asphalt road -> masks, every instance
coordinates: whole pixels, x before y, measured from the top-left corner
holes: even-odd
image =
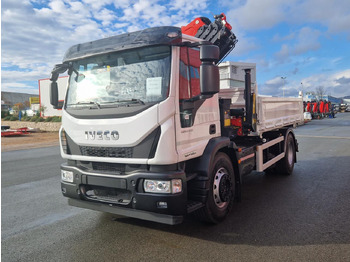
[[[350,113],[337,114],[337,119],[316,120],[296,129],[299,146],[298,160],[292,176],[284,177],[273,175],[249,175],[244,181],[242,202],[235,204],[233,211],[221,225],[211,226],[200,223],[190,217],[182,224],[177,226],[170,226],[70,207],[60,192],[59,166],[62,161],[57,147],[43,148],[2,153],[2,189],[1,193],[2,229],[2,261],[350,261]]]

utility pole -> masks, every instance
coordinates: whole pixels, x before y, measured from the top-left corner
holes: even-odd
[[[304,92],[303,87],[303,83],[301,81],[301,91],[302,97],[304,100]]]
[[[284,89],[285,81],[286,77],[281,77],[282,81],[283,79],[283,84],[282,88],[283,92],[283,98],[284,96]]]

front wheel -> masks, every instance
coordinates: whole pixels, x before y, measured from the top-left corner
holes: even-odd
[[[235,179],[234,172],[230,158],[225,154],[220,152],[216,155],[211,169],[209,175],[209,190],[207,200],[204,207],[200,210],[198,210],[198,214],[202,220],[212,223],[216,224],[224,220],[227,215],[230,211],[232,207],[234,201],[235,191]]]

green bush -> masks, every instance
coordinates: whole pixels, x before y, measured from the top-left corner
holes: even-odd
[[[45,122],[52,122],[53,117],[47,117],[45,120]]]
[[[52,122],[61,122],[61,117],[59,116],[56,116],[52,117]]]
[[[5,121],[9,121],[11,118],[11,116],[9,115],[4,118]]]
[[[36,116],[34,116],[29,120],[32,122],[37,122],[35,123],[39,122],[43,122],[46,120],[44,118]]]
[[[31,117],[27,116],[23,116],[25,117],[22,117],[21,121],[30,121]]]
[[[8,110],[3,110],[5,111],[1,111],[1,118],[4,118],[10,115]]]
[[[32,116],[30,120],[30,122],[36,122],[36,121],[39,117],[35,115],[36,116]]]
[[[12,121],[16,121],[20,119],[16,116],[11,116],[9,120]]]

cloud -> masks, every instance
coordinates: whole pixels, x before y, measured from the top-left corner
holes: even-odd
[[[178,0],[172,0],[174,1],[170,1],[170,5],[169,6],[170,10],[176,11],[177,12],[182,16],[187,16],[192,15],[199,16],[201,13],[201,17],[202,15],[208,12],[207,7],[207,1],[198,1]],[[192,20],[195,17],[191,17]]]
[[[281,48],[275,55],[276,59],[281,63],[285,62],[290,61],[289,56],[290,58],[291,52],[290,48],[291,49],[287,44],[283,44],[281,47]]]
[[[280,76],[276,76],[268,80],[264,83],[259,86],[259,94],[266,95],[279,96],[283,96],[283,92],[285,96],[297,96],[300,89],[306,92],[315,91],[319,86],[325,89],[326,94],[338,97],[342,97],[349,94],[350,84],[350,69],[344,70],[333,73],[325,72],[327,73],[315,74],[310,76],[299,80],[294,78],[291,80],[287,77],[284,83]]]
[[[287,23],[293,25],[299,25],[303,23],[316,23],[327,27],[328,31],[333,34],[343,32],[350,36],[350,1],[338,0],[331,1],[327,0],[290,0],[287,2],[283,0],[267,0],[263,1],[249,0],[245,1],[233,1],[228,4],[230,10],[226,13],[235,18],[235,23],[245,30],[249,30],[253,31],[263,29],[268,29],[273,27],[282,23]]]
[[[330,33],[337,33],[344,32],[349,35],[350,33],[350,1],[336,0],[331,1],[325,0],[305,0],[300,2],[296,5],[290,7],[290,23],[297,23],[301,21],[312,23],[318,23],[327,27]]]
[[[284,0],[268,0],[262,1],[250,0],[246,0],[244,4],[238,7],[235,3],[232,4],[236,5],[229,11],[227,13],[229,16],[234,18],[235,23],[245,30],[254,30],[265,29],[270,28],[279,23],[285,20],[285,14],[284,10],[286,5]],[[289,2],[295,2],[294,0],[290,0]]]
[[[282,96],[283,94],[283,90],[284,92],[288,89],[286,87],[288,84],[288,79],[282,79],[281,76],[277,76],[267,81],[259,87],[259,94],[264,95]]]
[[[2,23],[4,30],[2,30],[2,62],[16,65],[21,68],[28,68],[35,70],[38,64],[44,64],[52,66],[55,63],[61,61],[64,51],[71,45],[96,38],[100,38],[103,33],[96,22],[90,19],[89,13],[82,7],[80,3],[73,2],[69,4],[56,0],[49,3],[48,6],[38,9],[31,6],[24,0],[13,8],[10,3],[11,9],[8,9],[8,0],[3,1],[3,8]],[[24,25],[23,22],[23,17],[27,18]]]
[[[82,0],[82,4],[86,7],[89,7],[90,10],[94,10],[98,11],[98,10],[102,9],[103,6],[113,4],[120,6],[119,5],[124,7],[128,5],[128,1],[122,0],[115,0],[117,1],[109,0],[97,0],[99,1],[93,0]]]
[[[297,42],[295,46],[294,47],[294,52],[292,53],[299,55],[299,54],[303,54],[307,52],[312,50],[316,50],[320,48],[320,44],[318,39],[322,33],[318,30],[312,29],[309,27],[303,27],[299,32],[297,38]]]
[[[207,0],[192,2],[181,0],[176,0],[169,2],[162,0],[83,0],[79,1],[59,0],[19,0],[15,1],[9,0],[2,0],[2,29],[1,33],[2,41],[2,83],[15,88],[17,81],[21,87],[21,81],[31,81],[48,77],[53,66],[61,61],[66,50],[72,45],[126,32],[135,31],[149,27],[167,25],[185,25],[197,14],[208,12],[207,7]]]
[[[345,77],[341,77],[341,78],[335,80],[337,84],[338,83],[340,85],[348,85],[350,88],[350,76],[349,78]]]
[[[332,41],[331,34],[344,33],[350,37],[350,1],[333,0],[333,2],[322,0],[293,0],[289,1],[277,0],[258,1],[254,0],[217,1],[209,0],[198,1],[178,0],[171,1],[159,0],[97,0],[2,0],[2,88],[12,88],[16,90],[32,85],[33,89],[37,88],[37,80],[48,77],[54,64],[61,62],[65,51],[72,45],[122,33],[134,31],[154,26],[170,25],[179,26],[185,25],[198,16],[206,16],[212,19],[211,9],[213,5],[217,10],[224,11],[239,41],[236,47],[227,59],[258,63],[258,77],[262,74],[269,78],[262,86],[270,94],[281,93],[281,86],[272,81],[279,74],[288,76],[286,87],[301,85],[298,79],[294,83],[292,77],[299,77],[300,72],[305,75],[305,67],[311,68],[322,59],[315,52],[321,48],[320,39],[326,38]],[[318,79],[322,79],[340,93],[344,91],[349,77],[348,75],[333,77],[333,82],[321,77],[313,71],[309,73]],[[322,61],[329,61],[322,67],[336,68],[341,69],[349,58],[340,52]],[[322,72],[329,77],[330,72]],[[308,57],[317,59],[307,61]]]
[[[32,94],[38,94],[39,92],[38,88],[33,88],[32,84],[31,83],[19,82],[11,82],[7,83],[3,83],[1,89],[2,91],[13,92],[14,88],[16,91],[16,92]]]
[[[269,80],[265,83],[267,86],[271,86],[275,87],[283,85],[285,80],[284,80],[280,77],[276,77],[274,78]]]
[[[296,35],[295,37],[295,32],[294,32],[290,34],[285,36],[280,36],[279,34],[275,34],[272,40],[272,41],[277,42],[282,42],[289,41],[295,39]]]
[[[275,58],[281,63],[290,62],[290,57],[304,54],[310,51],[315,51],[321,47],[319,40],[320,35],[321,37],[321,33],[319,30],[308,27],[302,27],[297,33],[292,35],[295,36],[294,43],[290,44],[282,44],[281,49],[275,53]],[[291,37],[287,36],[289,40],[289,38]]]
[[[52,68],[51,67],[49,71],[46,66],[39,66],[31,70],[29,68],[25,71],[21,70],[23,69],[3,70],[2,73],[2,81],[5,82],[10,82],[14,80],[15,79],[24,79],[27,81],[36,81],[41,78],[43,78],[43,70],[47,70],[48,72],[45,77],[49,77],[49,72]]]
[[[326,90],[326,94],[327,94],[339,97],[345,96],[349,94],[350,84],[350,69],[332,73],[326,73],[318,74],[305,78],[301,80],[306,91],[314,91],[318,87],[322,87]]]

